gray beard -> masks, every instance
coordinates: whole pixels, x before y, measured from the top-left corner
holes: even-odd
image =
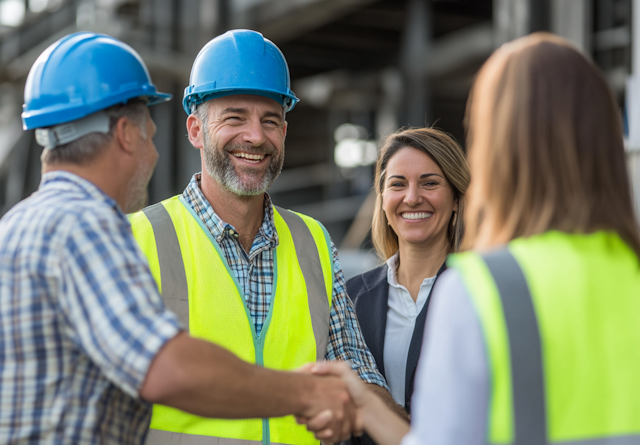
[[[255,196],[260,195],[266,192],[281,172],[284,161],[284,148],[279,155],[277,151],[270,143],[266,143],[258,149],[240,144],[229,144],[222,148],[211,143],[211,141],[205,131],[203,152],[205,168],[210,177],[234,194],[240,196]],[[271,161],[267,169],[262,178],[254,177],[248,181],[243,181],[236,172],[230,158],[230,152],[238,150],[253,154],[262,153],[271,155]],[[249,171],[252,167],[244,167]]]

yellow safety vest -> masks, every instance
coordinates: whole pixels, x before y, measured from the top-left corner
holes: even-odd
[[[640,444],[640,263],[636,255],[617,234],[603,231],[584,235],[551,231],[540,235],[513,240],[506,248],[480,255],[476,251],[453,255],[448,264],[460,272],[480,320],[488,353],[491,381],[487,444],[537,445],[551,444],[584,445],[625,445]]]
[[[177,314],[192,336],[213,342],[229,350],[245,361],[274,369],[293,370],[306,363],[324,359],[327,349],[333,282],[333,268],[329,237],[322,225],[311,218],[280,208],[274,208],[274,220],[279,242],[274,254],[274,280],[270,308],[261,333],[257,336],[241,287],[227,263],[219,245],[201,220],[181,196],[176,196],[130,216],[133,233],[149,261],[150,267],[166,305]],[[279,418],[230,420],[204,418],[162,405],[154,405],[147,444],[167,444],[172,443],[236,445],[263,443],[300,444],[318,444],[312,434],[296,423],[293,416]]]

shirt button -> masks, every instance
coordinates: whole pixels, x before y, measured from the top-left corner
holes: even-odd
[[[235,234],[234,230],[230,229],[229,228],[229,233],[230,235],[234,235]]]

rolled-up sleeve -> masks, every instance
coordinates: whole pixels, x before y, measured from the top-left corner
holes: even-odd
[[[61,272],[60,306],[66,322],[69,336],[80,349],[86,354],[111,382],[131,396],[137,397],[152,360],[161,348],[180,331],[181,327],[175,315],[164,307],[146,260],[133,239],[128,221],[124,218],[115,218],[84,212],[79,220],[73,220],[74,227],[66,237]]]

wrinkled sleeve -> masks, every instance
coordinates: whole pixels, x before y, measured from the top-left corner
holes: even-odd
[[[388,387],[383,377],[378,370],[374,359],[365,342],[358,322],[353,304],[348,296],[343,272],[339,260],[337,248],[331,241],[331,248],[334,270],[334,279],[331,311],[330,312],[330,324],[329,339],[326,356],[326,360],[341,360],[349,362],[352,368],[364,382],[378,385],[388,390]]]
[[[428,314],[420,361],[418,366],[412,402],[411,432],[402,440],[402,445],[486,445],[489,395],[489,380],[488,361],[480,323],[467,291],[458,272],[449,268],[440,278],[436,287]]]
[[[129,223],[123,216],[118,217],[100,212],[84,212],[79,221],[75,220],[63,247],[62,278],[59,304],[66,320],[69,335],[74,342],[114,384],[131,396],[136,397],[154,357],[167,341],[173,338],[181,329],[175,315],[165,308],[153,279],[146,259],[133,239]]]

